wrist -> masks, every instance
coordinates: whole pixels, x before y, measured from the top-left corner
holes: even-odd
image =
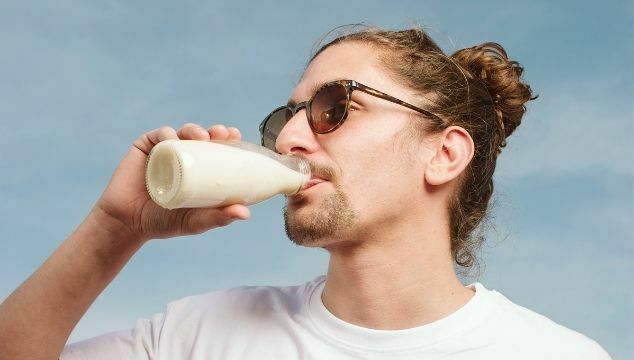
[[[142,237],[127,224],[125,222],[110,214],[97,204],[91,211],[80,227],[88,228],[90,232],[101,235],[108,238],[115,239],[116,243],[133,247],[141,247],[147,240]]]

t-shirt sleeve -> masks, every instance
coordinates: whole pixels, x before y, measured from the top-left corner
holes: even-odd
[[[138,319],[133,330],[113,332],[75,343],[66,346],[61,355],[59,360],[82,360],[86,359],[97,360],[109,360],[113,359],[128,360],[150,360],[156,358],[161,332],[164,321],[164,314],[158,314],[149,319]]]
[[[585,346],[580,346],[575,349],[575,354],[570,355],[570,359],[587,360],[612,360],[611,356],[608,353],[604,348],[595,341],[591,339],[586,337]]]

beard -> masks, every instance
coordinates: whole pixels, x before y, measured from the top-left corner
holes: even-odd
[[[323,239],[332,238],[352,227],[356,216],[352,208],[348,199],[341,189],[337,188],[335,193],[321,200],[317,207],[309,212],[305,207],[307,200],[299,198],[294,205],[295,210],[289,210],[288,205],[284,207],[284,217],[286,234],[293,243],[302,246],[313,247],[318,246],[319,240]]]

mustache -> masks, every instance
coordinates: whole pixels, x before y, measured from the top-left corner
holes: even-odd
[[[335,172],[333,168],[326,165],[320,164],[316,162],[312,161],[301,155],[296,155],[303,159],[309,164],[312,175],[321,178],[325,180],[329,180],[335,177]]]

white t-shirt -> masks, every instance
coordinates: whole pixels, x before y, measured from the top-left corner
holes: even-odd
[[[60,358],[64,360],[79,359],[107,360],[142,359],[171,360],[190,359],[194,360],[223,359],[406,359],[533,360],[602,360],[611,358],[597,343],[538,314],[513,303],[498,292],[488,290],[478,282],[469,287],[477,291],[468,303],[452,314],[440,320],[415,328],[393,331],[368,329],[347,323],[337,318],[326,309],[321,300],[325,277],[321,277],[300,286],[288,287],[242,287],[189,297],[169,304],[164,314],[156,315],[148,320],[139,320],[133,330],[108,334],[68,346]]]

